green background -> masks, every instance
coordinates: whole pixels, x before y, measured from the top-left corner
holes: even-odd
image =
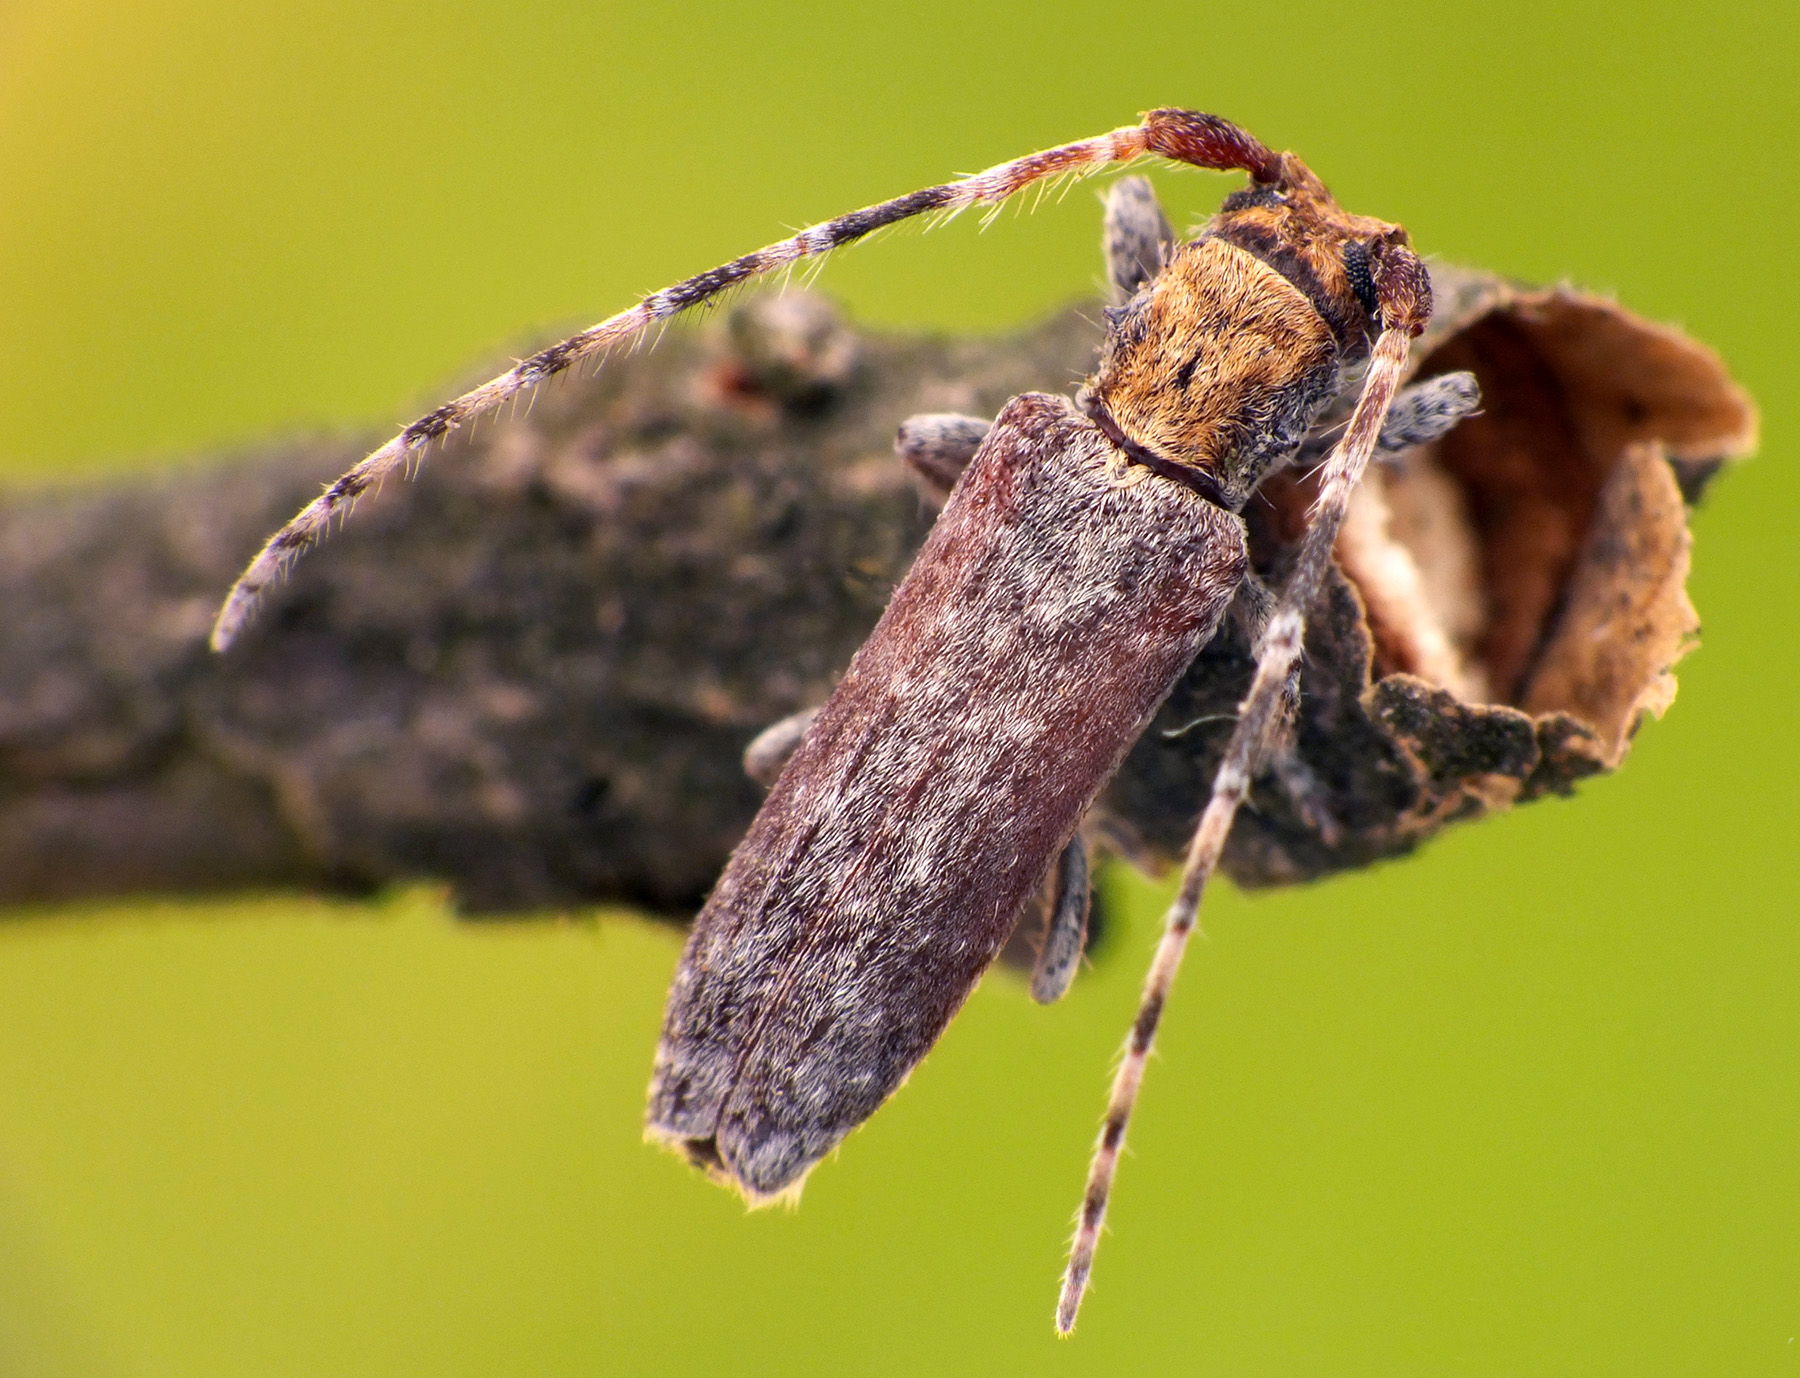
[[[1307,157],[1351,208],[1407,223],[1424,249],[1536,280],[1574,279],[1713,343],[1765,406],[1766,452],[1720,485],[1696,521],[1695,595],[1707,632],[1669,719],[1645,730],[1623,775],[1444,839],[1413,860],[1285,894],[1215,893],[1167,1023],[1081,1331],[1055,1343],[1049,1307],[1106,1078],[1154,932],[1157,893],[1122,871],[1106,882],[1130,921],[1063,1007],[1035,1009],[1015,979],[990,979],[904,1092],[815,1176],[802,1210],[754,1215],[638,1139],[643,1083],[678,935],[621,913],[465,928],[425,889],[359,907],[287,896],[30,912],[0,926],[0,1373],[121,1375],[742,1373],[1755,1374],[1800,1373],[1800,925],[1795,925],[1796,407],[1796,19],[1792,8],[1677,4],[975,6],[398,4],[388,0],[0,0],[0,462],[18,483],[82,481],[310,427],[384,427],[407,418],[476,358],[556,324],[582,322],[803,223],[1176,103],[1220,111]],[[1030,217],[891,237],[834,259],[821,280],[865,321],[984,330],[1026,321],[1094,285],[1097,206],[1081,189]],[[1230,182],[1171,172],[1159,180],[1178,212],[1199,215]]]

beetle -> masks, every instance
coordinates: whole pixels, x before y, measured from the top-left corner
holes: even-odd
[[[855,211],[659,291],[420,418],[342,477],[272,538],[232,589],[213,630],[216,649],[234,640],[267,588],[345,505],[445,434],[575,364],[637,340],[651,326],[755,278],[915,216],[999,204],[1027,186],[1148,156],[1250,176],[1190,241],[1177,241],[1145,187],[1124,182],[1108,202],[1108,257],[1115,293],[1096,372],[1075,399],[1032,393],[1012,399],[993,422],[926,418],[902,433],[901,451],[950,495],[915,563],[828,701],[766,754],[781,765],[767,799],[696,920],[669,996],[650,1089],[646,1132],[756,1202],[796,1194],[808,1171],[891,1094],[942,1033],[1053,869],[1055,898],[1033,992],[1048,999],[1065,987],[1080,951],[1087,885],[1076,829],[1175,681],[1230,614],[1249,631],[1258,663],[1193,841],[1110,1096],[1056,1313],[1060,1333],[1073,1329],[1143,1069],[1206,884],[1253,776],[1278,760],[1297,702],[1305,613],[1320,589],[1352,490],[1382,441],[1409,349],[1431,315],[1430,279],[1401,226],[1345,212],[1302,161],[1207,113],[1158,108],[1137,123]],[[1241,510],[1267,476],[1292,460],[1357,369],[1355,409],[1322,465],[1319,492],[1291,570],[1277,593],[1251,573]],[[1475,405],[1467,375],[1410,389],[1401,431],[1431,439]]]

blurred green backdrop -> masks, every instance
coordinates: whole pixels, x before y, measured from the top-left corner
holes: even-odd
[[[903,1094],[815,1178],[802,1211],[754,1215],[637,1140],[643,1083],[678,935],[620,913],[464,928],[425,890],[358,907],[292,897],[30,913],[0,924],[0,1373],[122,1375],[743,1373],[1754,1374],[1800,1372],[1800,933],[1794,918],[1800,753],[1790,702],[1800,620],[1795,551],[1797,18],[1791,5],[1250,6],[586,4],[546,0],[408,6],[395,0],[9,0],[0,11],[0,461],[16,483],[86,480],[313,426],[388,427],[497,345],[607,313],[644,291],[826,215],[1177,102],[1222,111],[1308,158],[1350,207],[1405,222],[1424,249],[1538,280],[1575,279],[1713,343],[1765,406],[1765,454],[1721,485],[1698,518],[1694,595],[1707,629],[1669,720],[1646,729],[1623,776],[1450,837],[1408,862],[1283,895],[1214,894],[1161,1046],[1081,1333],[1050,1339],[1052,1289],[1111,1060],[1152,938],[1158,894],[1129,873],[1107,880],[1129,923],[1065,1006],[1041,1012],[1012,979],[991,979]],[[1028,219],[893,238],[836,258],[821,280],[867,321],[970,330],[1020,323],[1093,286],[1097,208],[1084,190]],[[1162,175],[1171,205],[1198,215],[1230,184],[1224,178]]]

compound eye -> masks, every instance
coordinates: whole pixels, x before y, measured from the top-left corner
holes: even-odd
[[[1370,263],[1368,246],[1362,242],[1351,242],[1344,251],[1344,260],[1350,286],[1358,301],[1373,321],[1380,322],[1380,310]]]

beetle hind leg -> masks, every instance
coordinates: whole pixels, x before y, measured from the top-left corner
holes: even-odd
[[[748,744],[742,756],[742,765],[747,777],[766,788],[772,787],[784,767],[800,745],[820,708],[816,706],[792,714],[767,727]]]
[[[1079,967],[1087,943],[1092,894],[1089,862],[1084,842],[1077,833],[1064,848],[1053,867],[1048,921],[1032,972],[1030,987],[1032,998],[1042,1005],[1056,1002],[1066,994]]]

